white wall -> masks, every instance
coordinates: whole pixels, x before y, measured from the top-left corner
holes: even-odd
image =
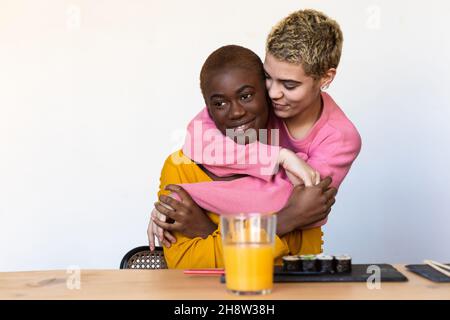
[[[339,21],[345,36],[344,52],[337,79],[329,91],[360,130],[363,140],[363,149],[342,187],[325,232],[326,250],[331,253],[348,252],[359,262],[419,262],[426,257],[450,262],[449,164],[450,77],[449,4],[445,1],[266,1],[183,1],[17,0],[0,0],[0,271],[67,268],[70,264],[85,268],[116,268],[125,252],[134,246],[146,244],[146,229],[149,212],[154,201],[163,160],[176,146],[176,140],[189,120],[203,105],[197,82],[199,71],[206,56],[219,46],[232,43],[247,46],[263,56],[265,37],[274,23],[296,9],[310,7],[322,10]]]

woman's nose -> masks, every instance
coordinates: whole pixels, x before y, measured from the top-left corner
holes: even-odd
[[[269,86],[268,84],[267,87],[267,88],[269,96],[272,100],[276,100],[282,98],[283,94],[281,89],[277,84],[272,81]]]
[[[230,109],[229,116],[230,119],[238,119],[242,117],[246,114],[246,111],[239,102],[233,102]]]

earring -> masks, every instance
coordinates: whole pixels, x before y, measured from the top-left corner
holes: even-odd
[[[325,90],[329,88],[329,83],[326,84],[321,87],[321,90]]]

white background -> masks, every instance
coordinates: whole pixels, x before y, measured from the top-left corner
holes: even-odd
[[[210,52],[224,44],[240,44],[252,49],[263,58],[265,37],[276,22],[296,9],[310,8],[322,10],[341,24],[345,39],[343,54],[337,77],[329,92],[357,126],[363,139],[362,151],[342,186],[325,231],[325,250],[330,253],[349,253],[359,262],[415,263],[427,258],[450,262],[449,170],[450,68],[449,4],[445,1],[241,1],[94,0],[48,1],[0,0],[0,271],[67,268],[70,264],[86,268],[117,268],[124,253],[133,247],[147,243],[146,227],[159,182],[160,169],[166,156],[176,149],[187,122],[203,107],[198,78],[202,63]]]

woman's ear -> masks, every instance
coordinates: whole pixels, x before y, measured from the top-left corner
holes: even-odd
[[[326,90],[332,82],[333,81],[336,74],[336,68],[331,68],[327,70],[325,74],[320,80],[320,86],[321,90]]]

